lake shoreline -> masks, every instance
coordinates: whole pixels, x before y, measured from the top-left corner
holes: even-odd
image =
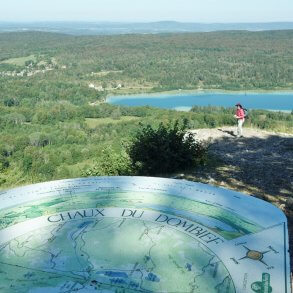
[[[108,103],[108,100],[111,98],[123,97],[127,96],[129,98],[145,98],[145,96],[152,97],[158,97],[163,98],[160,96],[167,96],[174,95],[179,96],[182,94],[192,95],[193,94],[206,94],[211,93],[216,94],[214,93],[223,94],[233,94],[237,95],[254,94],[293,94],[293,89],[284,89],[266,90],[258,89],[242,91],[231,90],[217,89],[191,89],[189,90],[175,90],[156,92],[133,93],[129,92],[130,93],[110,93],[105,97],[104,102]]]

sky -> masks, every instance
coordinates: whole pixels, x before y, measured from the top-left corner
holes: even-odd
[[[170,21],[213,23],[218,22],[222,23],[241,22],[260,22],[293,21],[293,0],[8,0],[0,0],[0,21],[13,21],[17,22],[28,21],[102,21],[135,22]]]

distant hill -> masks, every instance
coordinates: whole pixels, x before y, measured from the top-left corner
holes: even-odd
[[[158,34],[156,33],[205,32],[235,30],[260,31],[271,30],[282,30],[293,29],[293,22],[283,22],[261,23],[213,23],[209,24],[197,23],[184,23],[172,21],[164,21],[160,22],[140,23],[124,23],[102,22],[32,22],[20,23],[0,22],[0,32],[25,31],[39,31],[63,33],[75,35],[102,35],[125,34]]]

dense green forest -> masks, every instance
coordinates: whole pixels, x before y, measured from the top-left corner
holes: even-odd
[[[102,102],[109,93],[113,94],[199,88],[236,90],[263,89],[293,89],[293,60],[292,56],[293,38],[293,31],[275,31],[273,32],[223,32],[155,35],[93,36],[71,36],[36,32],[0,34],[0,188],[61,178],[87,176],[99,167],[97,174],[120,174],[121,166],[128,160],[125,149],[142,125],[150,125],[155,128],[162,122],[166,124],[177,120],[187,122],[187,127],[191,129],[235,124],[233,109],[210,107],[195,107],[189,112],[182,112],[144,107],[135,108],[114,106]],[[260,128],[286,132],[293,132],[293,114],[255,110],[250,112],[246,125]],[[107,166],[101,162],[108,162]]]
[[[53,70],[49,71],[42,75],[38,74],[33,75],[30,79],[20,78],[2,80],[1,92],[10,95],[9,89],[13,86],[15,93],[37,97],[42,100],[48,96],[68,99],[75,103],[87,100],[94,101],[98,94],[88,88],[89,81],[112,91],[120,83],[123,89],[129,91],[153,91],[177,89],[191,89],[200,88],[238,90],[261,89],[287,89],[293,87],[293,60],[292,56],[293,38],[293,30],[283,31],[249,32],[240,31],[201,33],[153,35],[88,36],[77,37],[58,34],[42,33],[0,33],[0,73],[15,70],[20,72],[25,68],[17,58],[23,58],[29,56],[34,56],[33,68],[44,66],[48,61],[53,63]],[[30,88],[29,92],[23,90],[25,84],[25,89]]]

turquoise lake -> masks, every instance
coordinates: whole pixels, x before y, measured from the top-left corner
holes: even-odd
[[[189,110],[193,105],[202,106],[217,106],[232,107],[239,102],[246,108],[253,109],[263,109],[272,110],[291,111],[293,108],[293,93],[288,92],[284,93],[283,92],[269,93],[226,93],[204,92],[202,93],[190,93],[168,94],[154,94],[113,96],[108,98],[107,102],[112,104],[130,106],[145,106],[147,105],[160,108],[182,110]]]

